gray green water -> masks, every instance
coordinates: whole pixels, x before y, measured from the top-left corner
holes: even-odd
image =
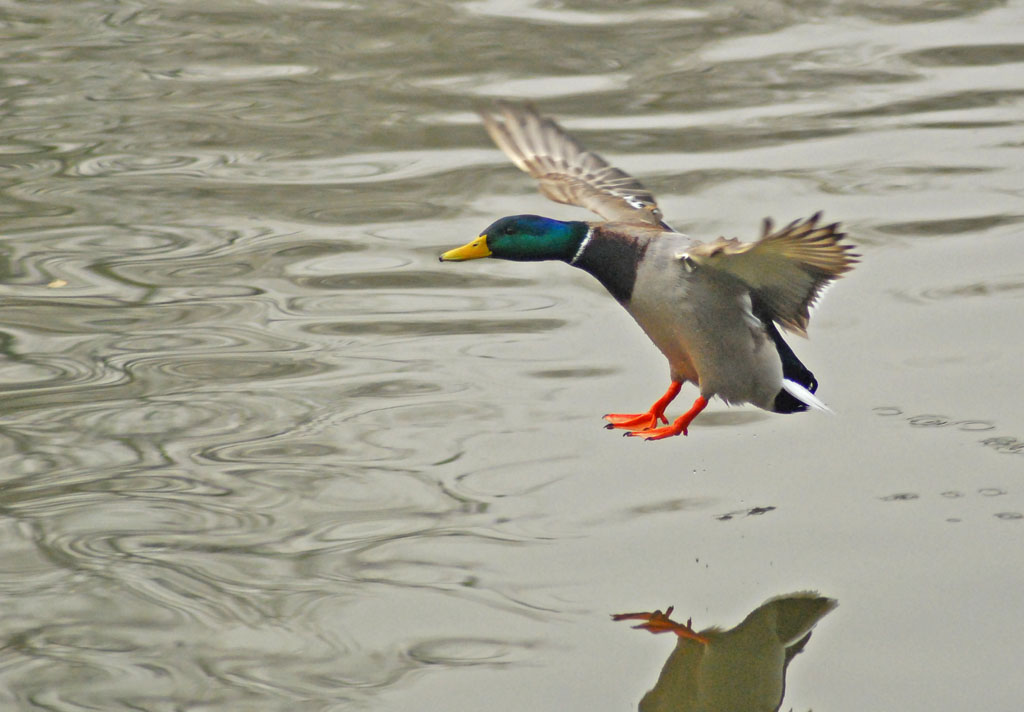
[[[840,601],[791,668],[784,710],[1019,710],[1024,691],[1020,667],[1024,573],[1024,417],[1021,381],[1024,263],[1024,2],[511,2],[316,1],[8,2],[0,4],[0,707],[4,710],[632,710],[653,682],[673,643],[611,622],[607,614],[675,605],[682,620],[731,626],[767,597],[812,588]],[[572,218],[584,213],[550,203],[492,147],[472,110],[497,98],[530,99],[654,191],[670,223],[696,236],[754,236],[764,215],[783,222],[820,210],[845,224],[864,262],[830,291],[798,349],[838,416],[780,416],[714,404],[684,439],[640,444],[601,429],[601,413],[645,408],[666,386],[666,365],[625,313],[585,275],[556,264],[437,263],[438,252],[469,240],[497,216],[528,211]]]

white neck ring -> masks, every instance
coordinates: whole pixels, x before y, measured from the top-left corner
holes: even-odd
[[[593,232],[593,228],[589,228],[586,234],[573,257],[569,262],[570,265],[574,265],[582,255],[592,238]]]

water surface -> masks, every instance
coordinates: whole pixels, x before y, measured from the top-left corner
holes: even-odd
[[[1024,576],[1024,432],[1020,383],[1024,153],[1024,2],[510,2],[211,1],[6,3],[0,13],[0,276],[0,459],[0,707],[21,710],[634,710],[675,644],[629,630],[607,614],[676,606],[678,619],[731,628],[766,598],[809,589],[840,600],[790,670],[784,709],[1015,710],[1024,696],[1019,667]],[[500,215],[528,212],[582,218],[581,211],[550,203],[490,144],[473,111],[496,98],[529,99],[653,190],[671,224],[698,237],[754,236],[766,214],[784,222],[819,210],[844,224],[864,259],[814,313],[810,341],[792,340],[838,416],[783,416],[714,404],[684,438],[644,445],[601,429],[601,413],[645,408],[666,387],[666,364],[626,315],[588,276],[557,264],[437,263],[438,252],[465,242]]]

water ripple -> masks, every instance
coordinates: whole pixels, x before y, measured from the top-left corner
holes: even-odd
[[[193,64],[179,69],[163,71],[152,71],[147,74],[156,79],[168,79],[197,82],[234,82],[268,80],[312,74],[316,71],[313,67],[298,65],[258,65],[254,64],[238,65],[207,65]]]
[[[915,293],[911,293],[904,290],[897,290],[892,293],[904,301],[921,304],[931,301],[940,301],[953,299],[982,298],[1018,298],[1024,295],[1024,278],[1013,276],[1009,276],[1002,278],[995,278],[939,287],[924,288]]]
[[[612,11],[593,8],[585,10],[554,9],[541,2],[518,2],[510,3],[505,0],[476,0],[464,4],[464,11],[482,16],[522,20],[547,24],[560,24],[583,27],[620,26],[635,23],[663,23],[699,21],[708,17],[708,11],[660,6],[649,9],[641,7],[630,8],[626,7]]]
[[[127,175],[148,176],[180,176],[244,184],[339,185],[397,181],[428,177],[493,162],[493,154],[487,151],[465,149],[459,150],[448,149],[444,151],[407,151],[312,159],[302,159],[281,155],[257,153],[129,154],[113,154],[92,157],[82,161],[67,171],[69,175],[88,177],[110,177]]]

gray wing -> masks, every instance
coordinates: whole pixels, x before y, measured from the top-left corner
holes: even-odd
[[[596,154],[586,150],[554,121],[541,115],[532,107],[501,102],[496,113],[480,111],[484,126],[493,140],[515,165],[538,181],[541,193],[553,201],[587,208],[607,220],[650,225],[670,229],[662,220],[662,214],[652,194],[635,178],[613,166]]]
[[[773,319],[788,330],[805,336],[809,317],[809,310],[825,286],[853,268],[860,256],[851,252],[853,246],[842,241],[846,234],[839,231],[839,223],[818,226],[821,214],[817,213],[808,219],[795,221],[780,229],[773,231],[772,221],[766,217],[762,237],[752,244],[721,238],[709,243],[695,245],[677,256],[681,259],[689,259],[698,265],[726,273],[746,284],[770,310]]]

